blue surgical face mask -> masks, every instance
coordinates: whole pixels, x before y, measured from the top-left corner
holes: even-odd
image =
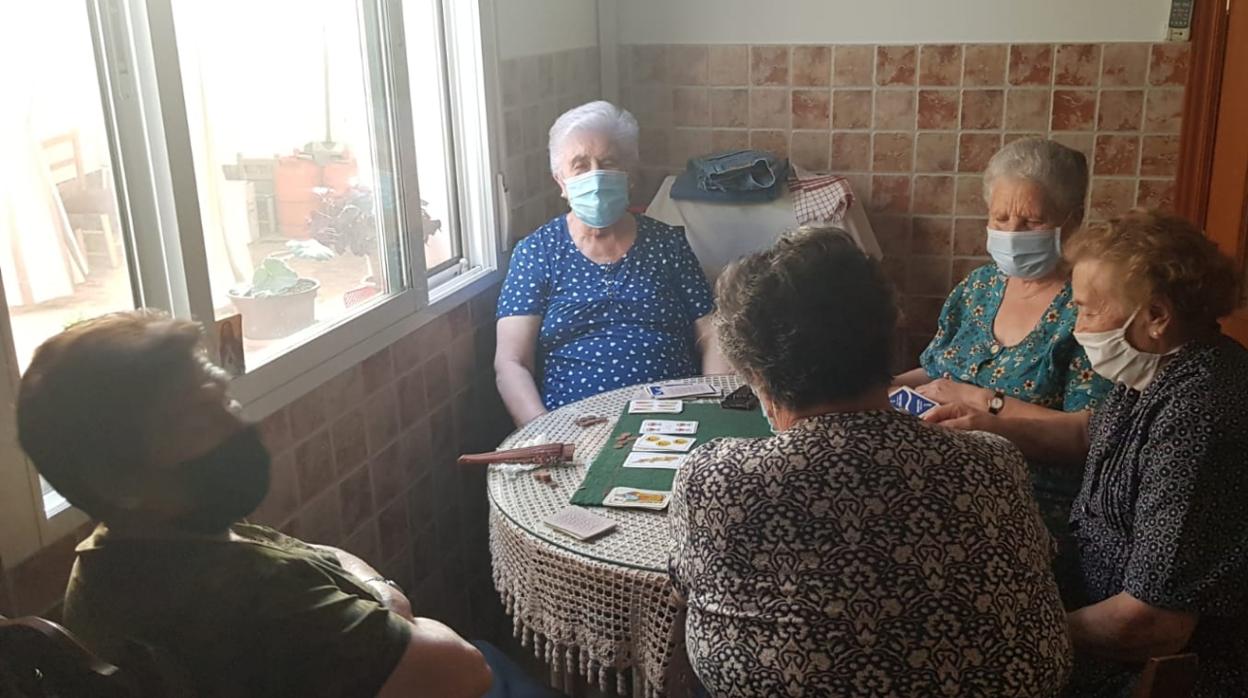
[[[1003,273],[1008,276],[1026,279],[1043,278],[1055,269],[1061,260],[1061,241],[1060,228],[1011,232],[987,228],[987,250]]]
[[[564,182],[570,207],[579,220],[593,228],[607,228],[620,220],[627,211],[629,187],[627,172],[612,170],[594,170],[565,180]]]

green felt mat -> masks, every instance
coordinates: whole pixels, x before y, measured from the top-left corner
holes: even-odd
[[[601,506],[606,494],[612,489],[619,486],[666,491],[670,491],[677,471],[664,469],[624,468],[623,463],[631,451],[632,443],[621,449],[614,449],[615,440],[623,431],[637,435],[642,421],[647,419],[694,420],[699,422],[694,449],[712,439],[723,437],[767,437],[773,434],[760,410],[747,411],[723,409],[717,402],[686,402],[682,414],[627,414],[627,406],[600,453],[590,465],[582,483],[571,499],[572,505]]]

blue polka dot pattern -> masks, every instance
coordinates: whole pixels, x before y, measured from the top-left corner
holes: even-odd
[[[598,264],[585,257],[573,244],[564,215],[559,215],[520,242],[514,250],[498,303],[498,317],[541,316],[542,322],[536,352],[543,400],[548,410],[615,388],[646,382],[697,375],[699,367],[693,323],[713,310],[710,288],[682,230],[638,215],[637,239],[624,258],[609,264]]]

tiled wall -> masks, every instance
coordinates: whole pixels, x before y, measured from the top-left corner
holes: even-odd
[[[597,46],[547,54],[502,60],[500,71],[503,111],[504,176],[507,184],[511,240],[517,240],[567,208],[551,175],[547,145],[549,130],[558,116],[572,107],[601,98],[600,75],[600,55]]]
[[[783,153],[805,168],[846,174],[866,207],[886,256],[886,268],[903,293],[909,333],[898,362],[911,364],[931,335],[940,304],[952,285],[985,260],[981,174],[989,157],[1004,143],[1028,134],[1046,135],[1085,152],[1092,170],[1088,218],[1097,220],[1136,205],[1167,206],[1172,198],[1188,46],[1184,44],[1112,43],[1108,44],[792,45],[642,45],[621,47],[621,100],[641,121],[643,170],[635,202],[647,203],[664,175],[680,171],[689,157],[717,150],[749,146]]]
[[[368,561],[407,590],[417,612],[440,618],[465,634],[478,637],[492,634],[503,614],[490,578],[484,470],[455,466],[458,453],[493,449],[511,427],[493,383],[495,288],[465,303],[336,377],[261,423],[265,440],[274,456],[271,493],[253,518],[310,541],[340,546]],[[59,601],[81,531],[51,546],[0,578],[0,614],[45,613]]]

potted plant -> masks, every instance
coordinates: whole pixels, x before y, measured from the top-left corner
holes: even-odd
[[[318,187],[315,191],[319,203],[307,220],[311,239],[286,241],[286,250],[265,257],[255,271],[250,284],[230,290],[229,297],[243,318],[243,336],[249,339],[277,339],[301,330],[315,322],[315,300],[321,283],[312,278],[302,277],[284,260],[296,258],[323,262],[345,254],[367,257],[368,271],[360,286],[344,293],[344,302],[349,307],[381,292],[380,273],[381,269],[375,209],[371,190],[353,185],[341,194],[328,187]],[[425,241],[440,228],[441,222],[429,216],[422,201],[422,224]]]
[[[368,271],[361,283],[379,291],[381,270],[376,217],[373,193],[369,188],[353,185],[340,194],[331,188],[323,187],[314,190],[319,203],[309,218],[308,226],[311,241],[302,243],[293,241],[287,244],[297,257],[324,260],[336,255],[349,254],[367,257]],[[441,228],[441,221],[432,218],[426,210],[427,202],[421,200],[422,237],[425,242]]]
[[[301,277],[286,263],[285,259],[294,256],[294,252],[278,252],[264,258],[254,272],[251,284],[229,289],[228,296],[242,317],[244,338],[255,340],[270,340],[285,337],[315,323],[315,300],[320,283],[314,279]]]
[[[361,283],[378,286],[376,276],[379,269],[379,251],[375,209],[371,190],[357,185],[352,185],[340,194],[330,187],[319,187],[313,190],[318,204],[309,217],[308,228],[311,239],[338,255],[349,254],[367,257],[369,271]],[[300,244],[297,254],[310,258],[323,259],[327,258],[316,248]],[[312,254],[302,253],[304,249],[313,250]]]

